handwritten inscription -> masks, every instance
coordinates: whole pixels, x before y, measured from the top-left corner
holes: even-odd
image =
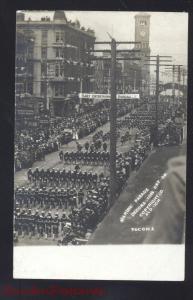
[[[167,173],[164,173],[159,179],[158,178],[149,190],[149,188],[145,188],[132,202],[123,213],[120,218],[120,222],[123,223],[128,219],[134,218],[135,217],[144,218],[148,217],[159,203],[161,201],[161,197],[163,193],[163,189],[160,187],[162,182],[167,175]]]

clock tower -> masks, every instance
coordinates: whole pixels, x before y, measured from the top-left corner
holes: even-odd
[[[141,42],[141,44],[136,44],[135,49],[140,49],[141,51],[141,55],[140,53],[141,59],[140,63],[141,71],[141,90],[142,94],[147,95],[149,94],[150,74],[150,70],[149,66],[144,66],[146,56],[150,56],[149,37],[150,39],[150,15],[147,13],[142,12],[136,15],[135,16],[135,41],[137,42]]]

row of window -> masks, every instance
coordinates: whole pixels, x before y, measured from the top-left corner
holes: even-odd
[[[51,64],[42,63],[41,68],[41,72],[42,76],[54,77],[58,77],[63,76],[75,77],[87,75],[92,75],[94,71],[94,68],[89,66],[85,67],[87,66],[81,67],[76,65],[62,64],[57,64],[49,65]]]
[[[137,43],[135,47],[137,48],[135,49],[148,49],[149,47],[149,43],[147,42],[148,43],[143,42],[145,43],[138,44]],[[140,55],[140,54],[141,53],[137,54]]]
[[[33,85],[32,81],[24,81],[20,82],[18,80],[15,84],[15,93],[16,95],[20,95],[26,93],[28,93],[32,95],[33,93]]]
[[[80,48],[88,49],[92,47],[93,45],[91,41],[87,39],[87,40],[80,38],[81,37],[76,35],[78,34],[73,34],[73,32],[69,31],[71,32],[65,31],[67,32],[61,31],[56,31],[55,34],[55,42],[58,43],[64,43],[71,44]],[[48,31],[46,30],[42,30],[42,44],[47,44],[48,38]]]
[[[59,97],[66,96],[68,94],[75,92],[79,92],[80,90],[80,82],[69,82],[67,83],[55,83],[53,92],[55,97]],[[47,92],[46,82],[42,82],[41,85],[41,94],[42,96],[46,96]],[[84,85],[90,85],[88,86],[92,87],[92,83],[84,81],[83,84]]]
[[[66,60],[70,60],[74,61],[90,59],[90,55],[86,53],[85,52],[83,49],[79,49],[74,47],[68,47],[64,48],[56,48],[55,51],[55,57],[58,58],[65,58]],[[46,60],[47,58],[47,47],[45,46],[41,48],[41,55],[42,59]]]
[[[80,56],[80,54],[77,48],[69,47],[70,48],[65,47],[67,48],[56,48],[55,51],[55,57],[58,58],[66,58],[68,60],[72,59],[73,60],[78,60]]]
[[[69,44],[79,47],[77,48],[87,49],[87,50],[93,47],[93,43],[92,40],[86,38],[82,36],[78,33],[78,34],[72,32],[74,31],[66,31],[65,34],[65,41],[68,45]]]
[[[55,57],[58,58],[64,58],[68,60],[74,60],[74,61],[90,59],[90,55],[86,53],[85,52],[83,49],[79,49],[74,47],[68,47],[64,48],[56,48],[55,51]],[[47,59],[47,47],[42,47],[41,50],[41,55],[42,59]]]

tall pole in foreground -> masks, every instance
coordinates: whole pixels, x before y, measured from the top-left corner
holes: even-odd
[[[147,56],[147,58],[154,58],[154,60],[147,60],[150,62],[154,62],[154,64],[146,64],[144,65],[156,66],[156,82],[155,99],[155,123],[154,140],[154,145],[155,147],[158,146],[158,116],[158,111],[160,87],[159,80],[159,71],[161,66],[172,66],[170,65],[161,64],[164,62],[169,62],[172,60],[164,59],[162,58],[169,58],[172,56],[163,56],[157,55],[155,56]]]
[[[179,64],[178,69],[178,106],[180,102],[180,91],[181,77],[181,67]]]
[[[116,196],[117,187],[116,166],[116,119],[117,115],[116,98],[116,62],[120,60],[140,60],[140,57],[127,57],[121,56],[117,57],[117,53],[123,53],[121,52],[132,53],[136,53],[141,51],[136,49],[132,50],[126,49],[121,50],[117,50],[117,46],[120,44],[140,44],[140,42],[122,41],[116,42],[111,36],[111,42],[103,41],[105,42],[95,42],[95,44],[108,44],[112,49],[95,49],[90,52],[106,52],[110,55],[106,57],[92,57],[91,60],[95,60],[110,61],[111,63],[110,73],[111,81],[111,87],[110,92],[111,96],[110,105],[110,190],[109,201],[108,205],[111,206],[115,200]]]
[[[172,68],[172,96],[173,108],[174,110],[175,100],[175,65],[173,65]]]
[[[157,55],[156,60],[156,93],[155,97],[156,95],[155,104],[155,146],[159,145],[158,144],[158,111],[159,95],[159,63],[160,65],[159,55]]]
[[[110,113],[110,201],[110,205],[114,202],[116,194],[117,181],[116,180],[116,109],[117,111],[116,102],[116,41],[112,38],[111,45],[111,92]]]

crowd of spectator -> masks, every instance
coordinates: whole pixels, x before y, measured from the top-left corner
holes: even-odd
[[[42,128],[24,129],[16,130],[15,135],[15,171],[31,167],[35,161],[40,160],[44,160],[46,155],[52,152],[58,151],[61,145],[68,143],[74,139],[80,139],[94,132],[95,130],[109,121],[109,101],[104,100],[88,108],[87,106],[83,112],[76,113],[72,116],[59,118],[49,123],[49,125]],[[128,113],[130,109],[127,102],[121,104],[123,105],[117,104],[117,116],[119,117],[124,115]]]
[[[109,201],[110,176],[101,172],[92,172],[83,170],[83,166],[90,165],[94,166],[109,165],[110,155],[107,145],[109,138],[109,132],[104,133],[101,129],[93,135],[91,142],[87,142],[82,146],[77,140],[77,150],[70,152],[59,151],[59,158],[62,162],[64,166],[61,170],[53,169],[33,169],[29,168],[27,173],[28,181],[28,187],[16,188],[15,195],[14,222],[14,238],[15,242],[24,237],[43,239],[52,239],[56,241],[58,245],[68,245],[85,244],[96,227],[101,221],[107,213],[110,207],[111,201]],[[135,132],[134,144],[124,152],[116,152],[116,197],[119,196],[132,172],[137,172],[153,148],[154,137],[152,129],[154,125],[155,113],[153,109],[148,111],[146,105],[142,105],[138,110],[130,113],[130,115],[118,121],[118,129],[117,136],[120,140],[122,144],[130,143],[130,136]],[[174,118],[168,118],[168,113],[164,109],[160,114],[159,120],[158,137],[158,145],[169,145],[182,142],[182,131],[178,129],[174,122]],[[87,120],[84,127],[91,131],[100,126],[103,122],[108,120],[109,113],[106,101],[104,109],[98,117],[96,112],[90,111],[77,117],[76,122],[72,119],[68,119],[68,125],[69,127],[75,124],[76,129],[84,124],[83,120]],[[18,139],[17,145],[21,150],[28,146],[32,146],[35,144],[29,135],[26,140],[23,136]],[[37,142],[45,140],[50,137],[50,133],[40,132],[33,132]],[[67,126],[58,121],[51,133],[53,138],[55,131],[61,132],[62,126]],[[118,110],[118,117],[128,113],[129,109],[127,105],[123,105],[123,109]],[[55,144],[56,150],[59,150],[61,141],[56,139]],[[65,167],[69,164],[73,166],[73,170],[70,170]],[[126,133],[122,133],[122,128],[126,128]],[[25,141],[20,143],[21,138]]]

